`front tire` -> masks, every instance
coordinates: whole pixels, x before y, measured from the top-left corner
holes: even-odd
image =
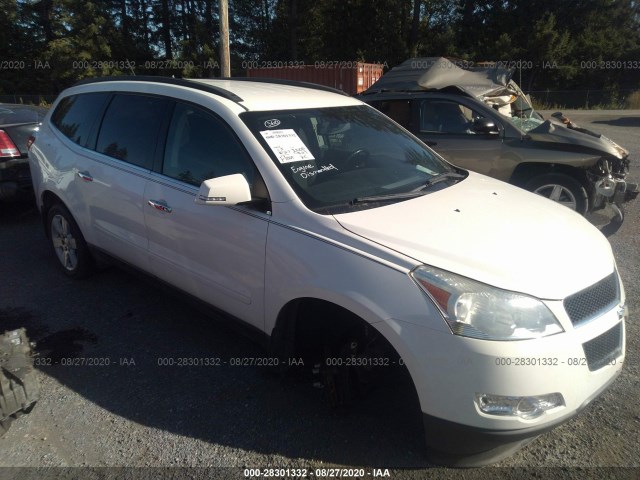
[[[550,173],[536,176],[526,184],[525,188],[532,192],[550,199],[573,210],[582,215],[586,214],[588,207],[588,198],[586,189],[578,180],[568,175],[560,173]]]
[[[89,250],[80,230],[67,208],[60,204],[54,204],[49,210],[47,216],[47,229],[52,248],[58,260],[58,264],[67,276],[75,278],[81,278],[89,274],[93,267],[93,262]]]

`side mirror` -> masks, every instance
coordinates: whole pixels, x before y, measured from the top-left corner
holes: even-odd
[[[202,182],[198,194],[195,199],[195,203],[199,205],[219,205],[226,206],[249,202],[252,200],[249,185],[246,178],[240,173],[221,177],[209,179]]]
[[[499,129],[493,120],[486,118],[476,119],[473,123],[473,131],[478,134],[492,135],[496,135],[499,133]]]

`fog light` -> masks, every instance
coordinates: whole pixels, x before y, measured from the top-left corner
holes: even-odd
[[[516,397],[477,393],[475,399],[476,403],[482,412],[491,415],[519,417],[525,419],[534,419],[539,417],[547,411],[560,406],[566,406],[562,394],[556,393],[524,397]]]

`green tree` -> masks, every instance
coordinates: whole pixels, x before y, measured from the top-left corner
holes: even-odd
[[[382,61],[393,66],[412,56],[448,56],[479,62],[488,60],[507,61],[533,67],[521,71],[523,86],[533,89],[637,88],[640,70],[631,68],[640,57],[640,3],[636,0],[530,0],[526,2],[510,0],[262,0],[230,0],[231,61],[233,74],[243,74],[246,60],[277,61]],[[0,0],[0,47],[3,59],[26,60],[29,64],[46,62],[47,69],[25,71],[0,71],[0,91],[54,93],[85,76],[132,73],[121,61],[127,60],[136,65],[136,73],[176,75],[211,76],[218,74],[218,2],[214,0],[40,0]],[[145,60],[166,59],[178,62],[169,69],[145,68]],[[604,68],[587,68],[590,64]]]
[[[102,3],[89,1],[82,3],[71,0],[60,0],[60,14],[58,18],[63,34],[56,35],[46,46],[44,56],[51,66],[49,73],[53,85],[62,85],[74,80],[93,76],[117,74],[122,72],[117,68],[113,68],[110,63],[113,59],[108,39],[117,37],[117,32],[111,16]]]

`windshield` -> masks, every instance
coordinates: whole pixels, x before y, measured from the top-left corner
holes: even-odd
[[[535,111],[526,96],[518,89],[518,95],[509,95],[498,97],[486,97],[484,101],[510,120],[514,125],[525,132],[528,132],[534,129],[544,122],[542,116]]]
[[[319,213],[328,214],[384,205],[390,202],[406,200],[425,193],[433,186],[434,191],[461,179],[461,175],[449,175],[458,172],[433,152],[373,108],[363,105],[359,106],[265,112],[247,112],[240,116],[265,148],[288,182],[307,207]],[[444,176],[448,181],[429,182],[431,179]]]

